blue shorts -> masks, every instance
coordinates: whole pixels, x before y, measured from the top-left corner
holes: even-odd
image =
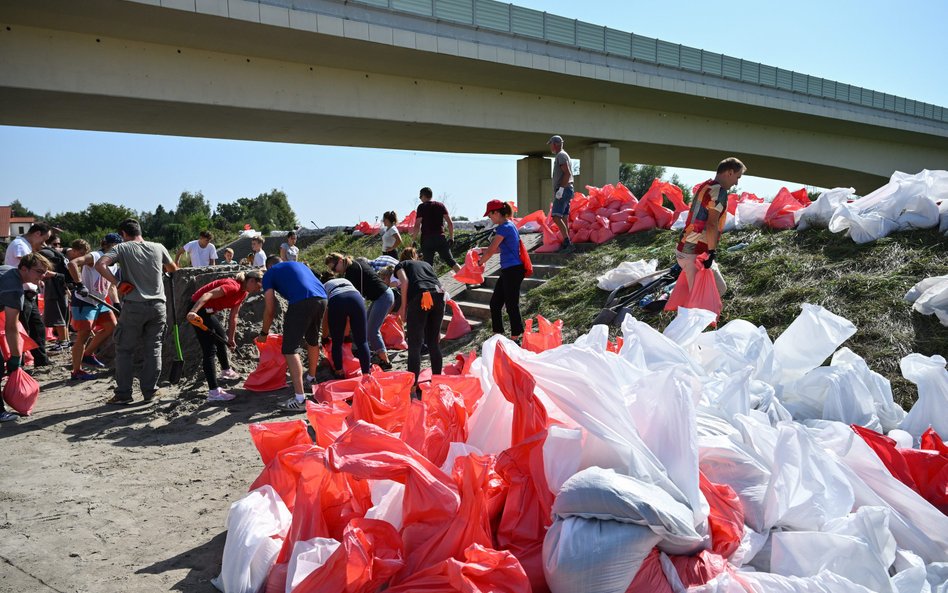
[[[570,186],[564,188],[563,194],[562,198],[557,199],[554,192],[554,196],[551,215],[554,216],[568,217],[570,210],[570,203],[574,195],[574,188]]]
[[[107,314],[111,311],[103,305],[99,304],[84,304],[82,305],[75,305],[71,306],[71,313],[74,321],[95,321],[99,315]]]

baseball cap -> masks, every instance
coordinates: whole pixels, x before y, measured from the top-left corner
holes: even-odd
[[[547,144],[557,144],[561,145],[565,143],[562,137],[558,135],[554,135],[548,140]]]
[[[123,242],[123,240],[119,234],[112,232],[114,233],[109,233],[104,237],[103,242],[109,244],[118,244]]]
[[[487,203],[486,210],[483,216],[487,216],[491,211],[501,210],[504,207],[506,203],[497,199],[493,199],[495,200],[491,200]]]

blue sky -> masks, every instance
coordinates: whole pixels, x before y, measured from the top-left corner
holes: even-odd
[[[353,224],[393,208],[401,215],[417,204],[417,188],[428,185],[445,198],[454,213],[475,217],[482,213],[483,203],[490,198],[515,199],[517,156],[448,154],[9,127],[0,126],[0,204],[18,199],[36,212],[81,210],[94,201],[120,203],[139,210],[153,210],[159,203],[174,209],[181,191],[202,191],[213,205],[278,189],[285,191],[302,225]],[[904,0],[900,2],[841,0],[779,2],[734,0],[730,2],[668,1],[663,3],[626,1],[520,0],[516,4],[623,30],[706,49],[948,107],[948,77],[944,76],[948,42],[942,27],[948,20],[948,2],[937,0]],[[744,177],[741,188],[772,196],[783,182]],[[700,182],[708,172],[671,168],[687,183]],[[328,207],[327,196],[354,195],[346,209]],[[312,186],[312,167],[332,171],[322,186]],[[366,177],[375,181],[377,190],[364,191]],[[473,170],[488,184],[471,184]],[[234,163],[255,163],[254,167],[234,167]]]

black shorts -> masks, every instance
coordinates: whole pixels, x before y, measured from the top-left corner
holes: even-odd
[[[302,346],[319,347],[319,336],[323,315],[327,305],[327,298],[311,297],[302,301],[289,305],[284,316],[283,325],[283,340],[281,352],[285,355],[294,354],[297,348]],[[305,337],[305,345],[302,343]]]
[[[69,314],[68,305],[65,290],[60,291],[55,287],[48,287],[44,295],[44,309],[43,318],[44,324],[48,327],[66,326]]]

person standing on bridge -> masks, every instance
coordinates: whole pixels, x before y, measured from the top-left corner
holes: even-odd
[[[553,202],[551,213],[554,222],[560,230],[563,240],[560,252],[569,253],[575,249],[569,237],[568,224],[568,218],[570,210],[570,204],[574,194],[573,179],[571,164],[571,160],[567,152],[563,149],[564,141],[560,135],[554,135],[547,142],[554,156],[552,176],[553,196]]]
[[[719,163],[715,177],[700,184],[695,188],[693,200],[676,251],[676,259],[686,277],[689,289],[693,286],[697,269],[696,257],[705,252],[708,256],[703,265],[713,270],[719,294],[723,294],[728,289],[715,260],[716,250],[721,233],[726,221],[729,190],[736,185],[746,170],[746,166],[737,158],[729,157]]]
[[[423,261],[434,267],[434,257],[436,253],[456,272],[462,268],[453,257],[450,248],[453,242],[454,230],[453,223],[446,208],[443,203],[433,200],[432,190],[426,186],[420,189],[419,199],[423,202],[417,207],[416,218],[413,233],[416,244],[420,245]],[[444,235],[443,228],[446,223],[448,231],[448,237]]]

